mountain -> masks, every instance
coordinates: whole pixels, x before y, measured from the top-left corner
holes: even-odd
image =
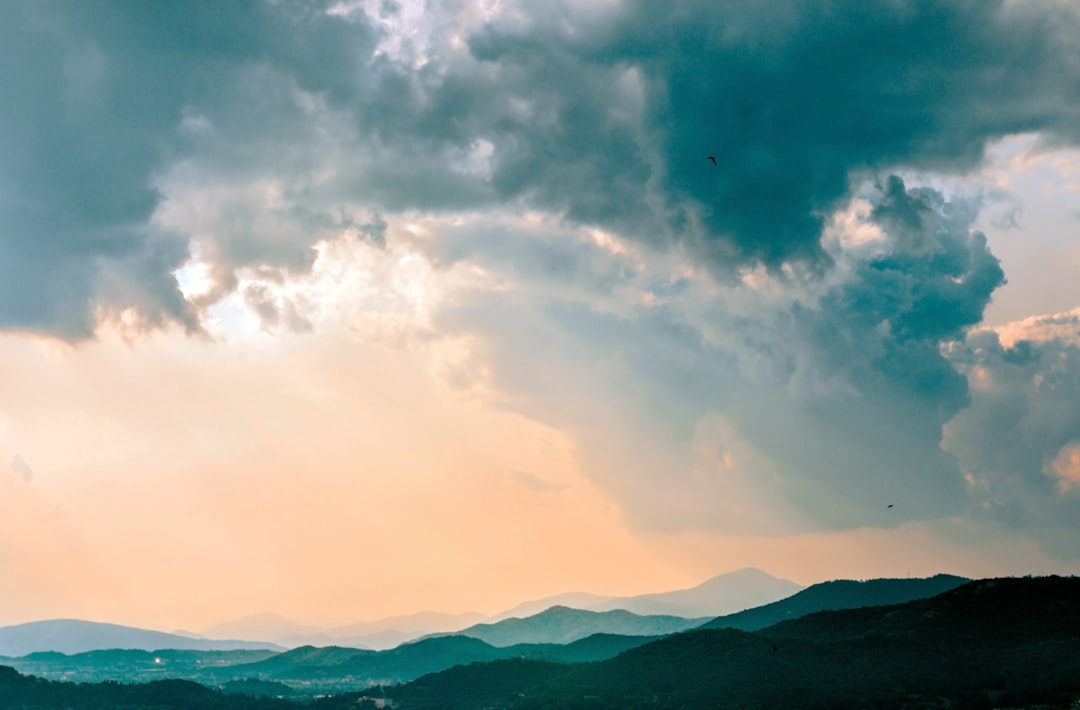
[[[299,649],[252,663],[217,668],[230,675],[216,684],[247,695],[228,696],[182,681],[160,681],[143,685],[58,683],[22,675],[0,666],[0,706],[43,710],[111,707],[142,708],[304,708],[290,700],[256,699],[250,695],[286,694],[273,675],[295,675],[305,697],[328,694],[306,707],[319,710],[380,706],[388,700],[399,710],[499,707],[514,710],[579,707],[592,709],[662,707],[708,708],[933,707],[1079,707],[1080,699],[1080,578],[987,579],[960,585],[935,596],[892,605],[817,612],[751,633],[731,628],[694,630],[654,640],[596,636],[562,647],[543,645],[496,648],[476,639],[457,636],[433,637],[383,653],[350,649]],[[585,650],[590,644],[605,654],[626,646],[618,655],[589,663],[562,663],[560,657],[573,645]],[[349,692],[378,677],[391,684],[389,670],[401,675],[425,673],[409,683]],[[161,661],[192,663],[190,652],[168,652]],[[139,660],[139,652],[96,652],[94,656]],[[234,679],[252,679],[260,682],[229,683]]]
[[[657,637],[634,637],[597,634],[567,645],[547,644],[527,644],[497,648],[473,638],[452,636],[430,638],[390,650],[378,652],[338,647],[304,647],[281,653],[266,651],[172,651],[105,650],[69,655],[51,652],[31,654],[21,658],[0,660],[24,674],[78,682],[145,682],[168,678],[196,681],[205,685],[255,694],[274,687],[273,683],[285,683],[298,695],[309,696],[350,691],[376,683],[406,682],[425,674],[462,664],[499,659],[525,658],[564,663],[577,663],[608,659],[626,650],[653,641]]]
[[[16,657],[43,651],[52,651],[69,654],[108,649],[134,649],[145,650],[168,649],[195,650],[223,650],[254,649],[285,650],[271,643],[230,640],[195,639],[184,636],[118,625],[77,620],[48,620],[0,627],[0,656]]]
[[[389,617],[375,621],[361,622],[331,628],[325,634],[334,644],[381,650],[391,649],[403,643],[434,633],[452,632],[483,620],[484,616],[477,613],[448,614],[433,612],[421,612],[416,614]],[[289,644],[298,639],[283,639]]]
[[[512,608],[488,618],[485,623],[493,623],[512,618],[523,618],[535,615],[553,607],[558,606],[594,611],[612,601],[621,598],[578,592],[570,592],[521,603]]]
[[[523,603],[488,619],[489,623],[511,618],[531,616],[554,606],[562,606],[591,611],[625,610],[641,615],[670,615],[686,617],[701,617],[728,614],[782,599],[800,591],[803,587],[791,581],[774,577],[756,568],[745,568],[716,576],[692,588],[659,593],[614,597],[583,593],[567,593]]]
[[[787,598],[804,588],[789,580],[776,578],[756,568],[745,568],[714,577],[690,589],[629,597],[615,598],[589,608],[593,610],[621,609],[644,615],[672,615],[686,617],[713,616],[732,613]]]
[[[365,649],[387,649],[432,633],[449,632],[466,627],[484,619],[483,615],[475,613],[447,614],[435,612],[422,612],[413,614],[389,617],[382,619],[334,626],[329,628],[296,622],[273,612],[252,615],[217,625],[205,631],[204,636],[214,638],[242,638],[270,642],[289,648],[307,646],[343,646]]]
[[[596,612],[557,606],[530,617],[506,619],[492,624],[477,624],[462,630],[457,634],[482,640],[494,646],[503,647],[519,644],[564,644],[599,633],[633,636],[660,636],[693,628],[701,624],[702,619],[687,619],[682,617],[662,615],[644,616],[621,610]]]
[[[435,632],[454,631],[484,620],[485,616],[476,613],[447,614],[427,611],[406,615],[388,617],[375,621],[360,622],[332,628],[326,633],[335,637],[360,636],[387,632],[418,633],[425,634]]]
[[[659,636],[629,636],[598,633],[567,644],[521,644],[503,648],[507,653],[505,658],[527,658],[562,663],[580,663],[598,661],[614,657],[625,651],[658,640]]]
[[[271,612],[267,612],[247,616],[219,624],[203,631],[202,636],[210,638],[243,638],[266,642],[280,643],[281,640],[290,637],[302,637],[323,634],[323,629],[317,626],[300,623]]]
[[[615,597],[577,592],[566,593],[526,602],[490,617],[475,613],[449,614],[426,612],[329,627],[299,623],[274,613],[255,614],[218,625],[203,631],[207,638],[241,638],[273,643],[289,648],[306,646],[343,646],[365,649],[383,650],[430,635],[455,633],[481,622],[490,624],[510,619],[530,617],[556,606],[593,611],[625,610],[640,615],[662,615],[688,617],[714,617],[769,603],[797,593],[802,587],[790,581],[773,577],[758,569],[746,568],[714,577],[692,588],[633,596]]]
[[[836,580],[813,585],[789,597],[773,603],[716,618],[699,627],[703,629],[732,628],[747,631],[762,629],[785,620],[797,618],[816,612],[896,604],[931,597],[971,581],[966,578],[942,574],[928,578],[902,579],[875,579],[866,581]]]
[[[176,710],[194,708],[201,710],[303,710],[306,706],[296,702],[243,695],[229,695],[193,682],[173,679],[141,684],[116,683],[82,684],[50,681],[30,676],[21,675],[11,668],[0,665],[0,707],[7,709],[60,710],[97,710],[104,708],[131,710]]]
[[[623,636],[598,634],[567,644],[521,644],[504,647],[497,647],[475,638],[455,635],[430,637],[385,651],[369,651],[337,647],[322,648],[306,647],[296,649],[255,662],[214,669],[216,679],[252,679],[282,682],[311,693],[338,693],[370,685],[408,682],[421,676],[456,666],[503,659],[524,658],[563,663],[591,662],[611,658],[627,650],[655,640],[654,636]]]
[[[306,647],[298,648],[258,662],[234,666],[228,669],[233,679],[247,678],[278,681],[319,694],[336,693],[372,685],[406,682],[422,675],[462,664],[499,659],[511,652],[498,649],[477,639],[459,636],[443,636],[429,638],[383,651],[371,651],[337,647],[322,648]]]
[[[552,707],[624,708],[647,707],[724,708],[913,707],[1076,707],[1080,699],[1080,584],[1079,578],[986,579],[961,585],[936,596],[895,605],[820,612],[751,633],[730,628],[697,630],[661,638],[600,662],[559,667],[526,659],[452,668],[384,692],[403,710],[440,707],[500,707],[528,710]]]
[[[267,650],[232,650],[224,651],[168,650],[161,649],[153,651],[112,649],[91,651],[69,655],[53,652],[39,652],[16,658],[0,658],[0,663],[13,667],[21,673],[45,678],[60,679],[76,682],[145,682],[166,678],[178,678],[196,681],[208,685],[216,685],[235,678],[228,668],[236,665],[256,662],[274,656],[278,652]]]

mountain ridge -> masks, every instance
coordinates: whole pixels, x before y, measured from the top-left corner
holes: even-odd
[[[455,667],[383,692],[403,710],[434,707],[491,706],[528,710],[556,707],[622,708],[639,707],[1075,707],[1080,700],[1080,654],[1075,653],[1080,634],[1080,578],[1049,577],[1029,579],[1005,578],[968,582],[934,596],[898,604],[817,612],[752,633],[732,628],[698,629],[657,639],[600,662],[555,668],[526,659]]]
[[[0,656],[18,657],[37,652],[49,651],[71,654],[100,650],[127,649],[151,651],[165,649],[214,651],[219,650],[285,650],[281,646],[259,641],[199,639],[162,632],[115,624],[72,619],[53,619],[0,627]]]
[[[667,615],[689,617],[719,616],[770,603],[787,597],[802,590],[803,586],[786,579],[775,577],[757,568],[747,567],[716,575],[690,588],[627,596],[605,596],[582,592],[564,593],[522,603],[487,619],[486,623],[493,623],[510,618],[532,616],[554,606],[563,606],[590,611],[606,611],[620,609],[641,615]]]
[[[768,604],[715,618],[697,628],[703,629],[733,628],[744,631],[756,631],[780,622],[823,611],[890,605],[931,597],[970,582],[967,578],[945,574],[940,574],[925,578],[878,578],[867,580],[832,580],[812,585],[784,599]]]
[[[667,615],[641,615],[621,609],[605,611],[590,611],[561,606],[554,606],[538,614],[523,618],[511,618],[492,623],[480,623],[459,631],[453,635],[475,638],[497,647],[503,647],[521,644],[566,644],[599,633],[626,636],[659,636],[695,628],[703,622],[705,617],[689,618]]]

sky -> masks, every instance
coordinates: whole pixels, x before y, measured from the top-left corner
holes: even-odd
[[[1080,7],[1065,0],[771,0],[765,3],[479,0],[162,3],[11,1],[0,12],[0,624],[66,617],[191,631],[268,610],[308,623],[352,622],[420,611],[496,613],[525,600],[570,591],[623,595],[679,589],[748,565],[797,582],[951,573],[972,576],[1080,573],[1080,38]]]

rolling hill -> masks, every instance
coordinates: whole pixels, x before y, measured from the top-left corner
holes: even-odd
[[[590,611],[606,611],[620,609],[641,615],[670,615],[688,617],[705,617],[732,613],[785,598],[804,588],[788,580],[774,577],[756,568],[745,568],[716,576],[692,588],[666,592],[617,597],[607,597],[584,593],[567,593],[524,603],[488,619],[488,623],[534,615],[554,606],[562,606]]]
[[[599,633],[632,636],[658,636],[686,630],[700,625],[703,620],[661,615],[644,616],[621,610],[597,612],[555,606],[541,613],[525,618],[512,618],[489,624],[478,624],[462,630],[455,634],[482,640],[494,646],[503,647],[526,643],[545,643],[564,644]]]
[[[762,629],[783,621],[822,611],[849,609],[895,604],[931,597],[971,581],[966,578],[942,574],[927,578],[903,579],[874,579],[865,581],[837,580],[812,585],[789,597],[776,602],[714,619],[697,628],[714,629],[731,628],[746,631]]]
[[[1080,578],[1053,578],[984,580],[964,585],[930,598],[895,605],[820,612],[752,633],[729,628],[696,630],[671,636],[631,649],[607,661],[559,668],[522,659],[510,675],[505,663],[453,668],[386,692],[405,710],[438,707],[504,707],[522,710],[550,707],[626,708],[663,707],[709,708],[812,707],[1075,707],[1080,695]]]
[[[235,650],[246,649],[285,650],[271,643],[224,640],[201,639],[119,625],[66,619],[32,622],[0,628],[0,656],[16,657],[38,652],[49,651],[72,654],[96,650],[119,649],[155,650],[160,649],[201,650]]]

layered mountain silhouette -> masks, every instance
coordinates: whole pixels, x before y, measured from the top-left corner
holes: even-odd
[[[747,631],[762,629],[777,623],[821,611],[847,609],[895,604],[934,596],[971,581],[966,578],[943,574],[927,578],[888,578],[863,581],[839,580],[825,582],[813,585],[777,602],[719,617],[701,625],[702,629],[732,628]]]
[[[404,685],[386,685],[322,698],[307,706],[322,710],[379,706],[387,701],[399,710],[497,707],[518,710],[569,707],[597,708],[674,707],[696,708],[819,707],[1075,707],[1080,699],[1080,578],[986,579],[964,584],[930,598],[891,605],[818,612],[750,632],[730,628],[694,630],[640,643],[606,659],[584,664],[530,653],[523,647],[497,648],[467,637],[430,638],[394,650],[412,658],[415,670],[454,654],[496,654],[496,658],[428,673]],[[141,707],[259,708],[298,709],[306,706],[291,700],[230,696],[183,681],[161,681],[144,685],[59,683],[33,678],[0,667],[0,696],[13,707],[54,708]],[[329,672],[393,654],[347,649],[298,649],[243,668],[264,667],[269,675],[294,672],[313,662]],[[279,682],[267,677],[222,685],[234,692],[286,694]],[[609,643],[611,638],[592,637],[575,643]]]
[[[803,590],[785,600],[714,619],[690,619],[667,615],[637,615],[620,609],[601,613],[557,606],[526,618],[474,625],[455,635],[437,635],[380,652],[340,646],[304,646],[282,653],[263,651],[102,651],[66,656],[48,652],[5,661],[22,672],[82,681],[109,680],[143,681],[164,677],[184,678],[214,685],[248,679],[284,683],[313,692],[340,692],[370,684],[407,682],[422,675],[469,663],[518,658],[569,663],[603,660],[671,634],[697,627],[728,627],[755,630],[814,611],[871,605],[930,596],[963,583],[963,578],[940,575],[929,579],[826,582]],[[162,643],[192,646],[218,643],[146,632],[141,648],[160,648]],[[38,646],[65,648],[69,653],[78,648],[72,639],[51,642],[37,635]],[[117,641],[131,648],[138,647],[129,636]]]
[[[778,707],[1075,707],[1080,695],[1080,579],[1053,578],[984,580],[965,584],[931,598],[893,605],[819,612],[751,633],[730,628],[693,630],[636,647],[606,661],[561,668],[524,659],[454,668],[384,691],[403,708],[498,706],[526,710],[549,707],[628,708],[636,707],[735,708]]]
[[[802,589],[801,585],[774,577],[756,568],[746,568],[711,578],[693,588],[634,596],[616,597],[577,592],[566,593],[527,602],[490,617],[475,613],[449,614],[427,612],[327,627],[297,622],[274,613],[255,614],[205,629],[203,636],[211,638],[241,638],[274,643],[290,648],[307,645],[322,646],[334,645],[383,650],[430,635],[458,633],[477,623],[495,623],[506,619],[532,616],[556,606],[593,611],[625,610],[640,615],[662,615],[692,618],[709,617],[736,612],[784,598]]]
[[[597,634],[570,644],[523,644],[499,648],[474,638],[455,636],[429,638],[380,652],[340,647],[303,647],[280,653],[269,651],[176,651],[106,650],[67,655],[52,652],[36,653],[20,658],[0,659],[0,664],[10,665],[22,673],[81,682],[109,681],[145,682],[168,677],[195,681],[216,687],[238,681],[283,682],[311,694],[340,692],[374,684],[406,682],[425,674],[463,664],[509,658],[526,658],[565,663],[579,663],[606,659],[658,638]],[[259,686],[233,684],[232,689]]]
[[[584,593],[568,593],[524,603],[488,619],[489,623],[515,617],[531,616],[554,606],[562,606],[591,611],[625,610],[641,615],[669,615],[687,617],[699,617],[723,615],[762,605],[788,597],[801,590],[802,586],[788,580],[774,577],[756,568],[745,568],[714,577],[692,588],[667,592],[619,597],[607,597]]]
[[[454,631],[485,619],[483,615],[475,613],[445,614],[434,612],[421,612],[414,614],[397,616],[371,621],[332,626],[328,628],[296,622],[274,613],[255,614],[206,629],[205,635],[212,638],[241,638],[272,642],[290,648],[308,645],[326,646],[334,645],[373,649],[388,649],[405,642],[433,633]]]
[[[31,622],[12,626],[0,627],[0,656],[16,657],[43,651],[50,651],[68,654],[107,649],[135,649],[146,650],[165,649],[214,650],[256,649],[285,650],[274,643],[203,639],[119,625],[67,619]]]
[[[555,606],[538,614],[521,619],[517,618],[506,619],[492,624],[478,624],[459,631],[457,635],[479,639],[494,646],[502,647],[525,643],[540,644],[565,644],[599,633],[633,636],[654,636],[670,634],[699,626],[705,619],[691,619],[675,616],[660,615],[644,616],[621,610],[598,612]]]

